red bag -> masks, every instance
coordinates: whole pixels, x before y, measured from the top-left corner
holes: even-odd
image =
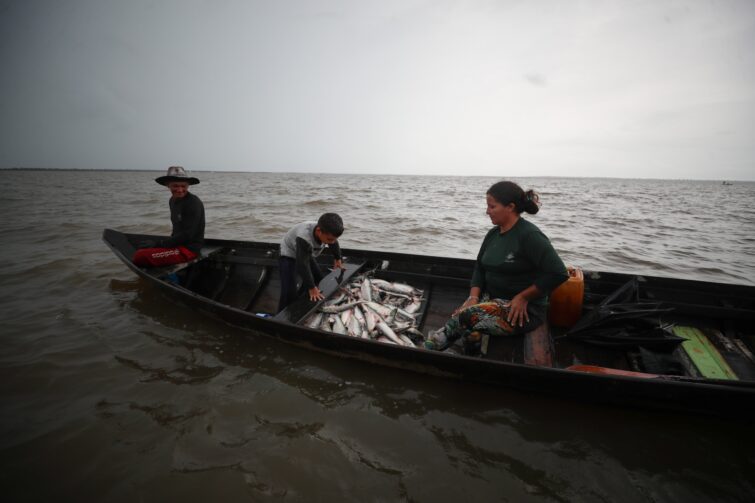
[[[178,264],[192,260],[198,256],[197,254],[183,246],[173,248],[146,248],[137,250],[132,258],[132,262],[136,265],[142,267],[158,267]]]

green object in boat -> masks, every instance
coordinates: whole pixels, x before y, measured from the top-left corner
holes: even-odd
[[[702,331],[695,327],[679,326],[675,326],[673,329],[674,334],[685,339],[681,346],[704,377],[714,379],[738,380],[736,375],[715,347],[705,335]]]

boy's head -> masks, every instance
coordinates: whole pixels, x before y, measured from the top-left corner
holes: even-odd
[[[334,213],[325,213],[318,219],[315,231],[317,238],[322,242],[329,244],[333,244],[342,234],[344,230],[342,218],[338,214]]]

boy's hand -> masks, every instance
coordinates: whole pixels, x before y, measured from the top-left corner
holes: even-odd
[[[323,295],[317,286],[314,287],[308,290],[309,298],[312,301],[318,301],[324,299]]]
[[[334,269],[343,269],[343,264],[341,259],[338,259],[334,260]]]

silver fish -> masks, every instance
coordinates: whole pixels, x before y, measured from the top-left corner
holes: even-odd
[[[408,294],[398,293],[394,291],[386,290],[379,287],[376,288],[379,289],[377,290],[386,292],[391,298],[402,299],[406,299],[410,300],[414,298]]]
[[[356,316],[351,316],[348,326],[348,332],[350,336],[361,337],[362,333],[362,326]]]
[[[395,333],[383,320],[379,320],[377,324],[377,329],[384,335],[399,345],[406,345]]]
[[[309,328],[319,328],[322,322],[323,317],[323,313],[315,313],[309,317],[307,322],[306,323]]]
[[[390,316],[392,309],[388,307],[382,305],[375,302],[366,302],[364,305],[366,306],[381,317],[386,318]]]
[[[375,285],[384,290],[401,294],[407,295],[411,295],[416,293],[420,295],[423,291],[416,289],[410,285],[399,283],[392,283],[384,280],[376,279],[372,279]]]
[[[410,334],[419,337],[424,338],[424,334],[415,327],[409,327],[406,331],[407,334]]]
[[[365,278],[361,285],[361,297],[363,301],[370,302],[372,301],[372,291],[370,281],[369,279]]]
[[[409,328],[413,328],[413,324],[410,322],[398,322],[400,323],[395,323],[391,325],[394,331],[397,335],[403,332],[408,330]]]
[[[331,317],[331,322],[332,320],[333,326],[332,330],[334,333],[343,334],[347,334],[348,332],[346,328],[342,322],[339,315],[338,317],[337,315]]]
[[[370,309],[365,308],[364,313],[367,328],[369,332],[374,332],[376,327],[377,321],[377,315]],[[363,305],[359,308],[364,307]]]
[[[337,304],[344,300],[347,296],[343,293],[342,293],[332,299],[326,300],[322,305],[323,307]]]
[[[363,275],[354,279],[333,298],[325,301],[316,314],[311,316],[304,322],[308,325],[337,333],[358,337],[389,340],[393,343],[404,346],[415,347],[413,340],[423,340],[422,334],[417,328],[415,319],[422,304],[422,291],[404,283],[394,283],[367,275]]]
[[[406,312],[406,311],[400,308],[396,308],[396,313],[401,316],[405,319],[414,321],[414,314]]]
[[[324,314],[319,329],[325,331],[331,331],[331,327],[332,325],[330,321],[330,317]]]
[[[413,314],[418,311],[421,306],[421,300],[414,300],[412,303],[405,307],[404,306],[404,310],[408,313]]]
[[[399,334],[398,337],[403,341],[405,346],[412,347],[416,347],[412,340],[406,336],[402,334]]]
[[[369,332],[367,319],[360,305],[354,307],[354,316],[358,321],[360,325],[361,329],[360,337],[364,338],[369,338]]]
[[[356,305],[363,301],[353,301],[355,302],[350,302],[337,305],[322,306],[318,309],[324,313],[331,313],[329,314],[338,313],[352,309]]]
[[[364,314],[360,305],[358,305],[354,307],[353,313],[355,317],[359,320],[360,324],[365,325],[366,321]]]

